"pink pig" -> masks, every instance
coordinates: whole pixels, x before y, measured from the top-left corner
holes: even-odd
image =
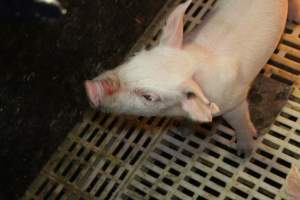
[[[101,74],[94,79],[85,82],[86,92],[94,109],[100,107],[104,111],[151,116],[159,115],[168,116],[182,116],[200,122],[211,122],[213,117],[222,115],[235,130],[237,134],[237,146],[238,154],[251,155],[254,143],[252,137],[256,135],[256,130],[250,119],[247,100],[247,94],[252,82],[270,57],[278,44],[286,22],[288,7],[288,0],[219,0],[206,21],[183,39],[183,22],[184,14],[191,1],[189,0],[176,8],[168,18],[161,37],[159,45],[148,51],[144,50],[138,53],[128,61],[115,69]],[[299,20],[299,15],[290,14],[295,20]],[[298,1],[294,0],[293,3],[299,7]],[[297,9],[290,7],[295,14]]]

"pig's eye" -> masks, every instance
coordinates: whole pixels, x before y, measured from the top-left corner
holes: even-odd
[[[145,100],[145,101],[150,102],[156,102],[161,100],[159,95],[153,92],[149,91],[145,92],[145,91],[141,89],[137,89],[133,92],[136,92],[134,93]]]
[[[160,101],[160,97],[157,95],[153,93],[145,93],[141,95],[146,101],[151,102],[156,102]]]
[[[145,95],[142,95],[145,100],[150,101],[154,101],[153,97],[152,96],[148,94],[143,94]]]

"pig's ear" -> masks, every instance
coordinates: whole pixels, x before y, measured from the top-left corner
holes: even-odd
[[[86,93],[89,99],[92,106],[93,107],[99,107],[101,103],[106,96],[110,96],[117,92],[120,88],[120,82],[117,76],[115,75],[109,74],[98,79],[92,80],[87,80],[85,81],[85,85]]]
[[[183,20],[185,12],[192,0],[188,0],[188,1],[184,3],[179,5],[171,14],[168,18],[166,24],[167,25],[163,28],[163,32],[160,40],[160,44],[174,48],[180,48],[182,47],[183,35]]]
[[[212,120],[213,114],[219,112],[220,110],[218,106],[214,103],[210,103],[206,97],[205,96],[201,88],[196,82],[192,80],[188,80],[181,84],[181,90],[183,93],[184,97],[182,101],[182,106],[183,110],[187,112],[192,120],[202,122],[211,122]]]

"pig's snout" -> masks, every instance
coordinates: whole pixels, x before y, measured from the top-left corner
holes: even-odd
[[[101,103],[101,99],[104,95],[103,88],[100,80],[93,81],[89,80],[88,80],[84,82],[86,93],[89,99],[91,106],[95,108],[99,107]]]
[[[118,91],[120,86],[119,82],[117,78],[113,78],[113,76],[111,77],[98,80],[89,80],[85,81],[84,86],[85,84],[86,93],[89,99],[91,106],[95,108],[99,107],[104,101],[104,100],[107,97],[111,96]]]

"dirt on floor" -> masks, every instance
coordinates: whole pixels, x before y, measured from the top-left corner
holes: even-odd
[[[39,171],[42,166],[73,126],[82,119],[82,114],[88,107],[83,86],[83,81],[96,75],[103,70],[112,68],[121,63],[126,54],[165,2],[165,0],[158,0],[154,1],[148,0],[103,0],[97,1],[75,0],[64,0],[61,5],[67,10],[67,14],[55,19],[47,20],[1,20],[0,31],[0,174],[0,199],[2,194],[7,199],[18,199]]]

